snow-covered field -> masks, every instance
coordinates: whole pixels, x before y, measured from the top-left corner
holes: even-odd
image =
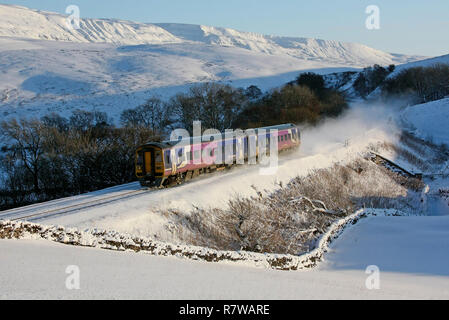
[[[373,217],[365,219],[349,229],[333,244],[332,249],[325,257],[325,262],[316,269],[308,271],[278,271],[218,263],[198,262],[176,258],[151,256],[129,252],[116,252],[97,249],[73,247],[42,240],[0,240],[0,255],[2,259],[0,266],[0,298],[38,298],[77,299],[102,298],[195,299],[449,299],[449,274],[448,243],[449,217],[441,217]],[[65,284],[67,277],[66,268],[71,265],[78,265],[80,273],[80,290],[67,290]],[[365,283],[370,275],[364,272],[369,265],[377,265],[380,270],[380,289],[368,290]]]

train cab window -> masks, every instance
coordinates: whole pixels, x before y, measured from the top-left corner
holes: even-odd
[[[162,156],[161,151],[157,150],[155,152],[155,161],[158,162],[162,162]]]
[[[177,150],[178,158],[181,158],[183,154],[182,149],[179,149]]]

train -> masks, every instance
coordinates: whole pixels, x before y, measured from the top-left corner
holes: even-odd
[[[135,174],[142,187],[168,187],[179,184],[192,179],[202,174],[226,169],[239,164],[260,162],[263,151],[269,156],[270,152],[274,150],[278,153],[290,149],[299,148],[301,141],[301,133],[299,127],[291,123],[252,129],[242,131],[232,131],[236,133],[219,133],[209,136],[209,141],[205,142],[201,137],[193,137],[185,138],[174,141],[150,142],[138,147],[135,154]]]

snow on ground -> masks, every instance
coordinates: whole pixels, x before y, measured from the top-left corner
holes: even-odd
[[[402,118],[406,123],[414,132],[418,136],[424,139],[430,140],[437,144],[447,144],[449,147],[449,98],[443,99],[418,105],[408,107],[403,111]]]
[[[369,217],[358,222],[358,224],[346,230],[335,243],[331,245],[331,251],[321,268],[325,270],[360,270],[371,264],[376,265],[384,272],[396,272],[406,274],[414,274],[444,276],[449,280],[449,215],[441,216]]]
[[[0,266],[0,298],[24,299],[28,298],[87,299],[112,298],[183,299],[429,299],[449,299],[449,283],[447,259],[440,262],[438,267],[418,260],[428,258],[436,258],[430,253],[421,251],[424,244],[439,245],[433,252],[444,253],[447,243],[448,218],[443,224],[427,223],[425,219],[419,224],[397,223],[390,227],[391,221],[376,222],[376,217],[358,224],[340,241],[335,242],[336,249],[325,257],[330,261],[320,268],[307,271],[277,271],[217,263],[198,262],[176,258],[152,256],[127,252],[119,252],[62,245],[43,240],[0,240],[0,255],[2,259]],[[418,248],[413,247],[418,241],[409,243],[413,246],[404,246],[405,239],[396,243],[380,240],[377,233],[380,229],[387,239],[400,240],[400,235],[391,236],[389,231],[406,231],[409,236],[413,231],[406,226],[421,229],[416,235],[425,237]],[[380,290],[367,290],[365,283],[368,276],[365,272],[367,265],[378,264],[380,268]],[[66,290],[65,283],[68,274],[64,273],[69,265],[77,265],[80,271],[80,290]],[[388,255],[378,254],[388,249]],[[332,267],[334,261],[341,262]],[[433,233],[435,226],[439,232]],[[359,240],[354,241],[355,234]]]

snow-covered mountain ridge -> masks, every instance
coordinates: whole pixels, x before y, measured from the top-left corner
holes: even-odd
[[[376,63],[382,64],[397,63],[403,63],[415,60],[420,57],[386,53],[361,44],[303,38],[270,36],[247,32],[243,32],[227,28],[221,28],[198,25],[174,24],[159,24],[141,23],[112,19],[80,19],[80,29],[68,28],[67,23],[67,17],[60,14],[29,9],[24,7],[5,5],[0,5],[0,36],[32,39],[95,43],[110,43],[118,45],[159,44],[194,42],[220,46],[241,48],[260,53],[273,54],[285,54],[302,59],[344,63],[361,66]]]

